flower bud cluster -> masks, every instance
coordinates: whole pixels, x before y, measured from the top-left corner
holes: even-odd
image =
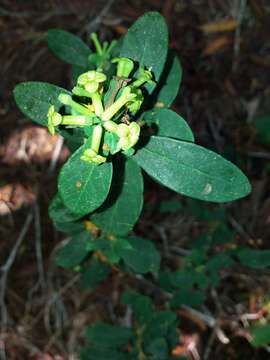
[[[136,121],[131,121],[123,122],[122,118],[128,115],[128,119],[132,119],[141,108],[144,98],[143,93],[140,87],[147,83],[153,83],[151,71],[139,67],[138,76],[133,79],[131,75],[134,70],[134,63],[131,59],[125,58],[115,58],[110,61],[116,65],[116,76],[111,79],[111,84],[116,85],[108,96],[110,82],[105,73],[99,68],[85,72],[78,77],[77,82],[72,91],[72,95],[67,93],[60,93],[58,100],[65,108],[65,112],[70,112],[70,115],[62,115],[56,111],[54,104],[50,107],[47,115],[49,132],[54,136],[56,127],[65,125],[71,127],[92,127],[92,133],[91,146],[84,151],[81,158],[84,161],[99,164],[106,162],[106,157],[99,154],[100,146],[106,132],[114,135],[117,140],[116,149],[113,153],[121,151],[132,153],[132,149],[139,140],[140,132],[140,127]]]

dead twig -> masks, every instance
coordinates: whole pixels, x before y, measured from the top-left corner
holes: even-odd
[[[1,274],[2,272],[0,283],[0,296],[1,318],[1,326],[4,330],[8,322],[8,312],[6,306],[5,300],[7,284],[8,276],[10,269],[12,266],[16,257],[18,250],[24,239],[26,235],[31,223],[33,219],[33,215],[32,210],[28,215],[23,226],[21,231],[5,263],[1,268]]]

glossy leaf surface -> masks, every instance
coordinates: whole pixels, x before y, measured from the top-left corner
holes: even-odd
[[[133,248],[134,249],[122,249],[120,254],[124,261],[126,265],[127,265],[134,271],[138,273],[156,272],[159,270],[160,262],[160,255],[153,243],[148,240],[138,237],[131,237],[128,239]]]
[[[37,82],[33,81],[31,82],[23,82],[17,85],[14,90],[14,97],[17,105],[24,115],[40,125],[47,126],[47,114],[50,106],[54,105],[56,112],[63,105],[58,101],[58,97],[60,93],[71,94],[68,91],[60,87],[44,82]]]
[[[64,30],[58,29],[50,29],[47,33],[47,38],[48,46],[53,53],[59,58],[63,61],[73,65],[84,67],[88,65],[88,57],[91,53],[91,52],[87,45],[77,36],[71,33]]]
[[[155,135],[163,137],[169,137],[185,141],[194,142],[194,137],[192,131],[186,121],[180,116],[175,112],[169,109],[153,109],[145,113],[142,118],[148,125],[152,126],[154,131],[155,131]]]
[[[143,204],[143,179],[140,168],[131,158],[125,161],[118,160],[117,165],[114,169],[114,175],[109,195],[104,204],[96,212],[91,215],[91,221],[93,222],[105,232],[121,236],[127,234],[132,229],[138,218],[141,212]]]
[[[152,136],[143,148],[138,150],[134,158],[141,167],[151,176],[159,182],[171,189],[184,195],[203,200],[215,202],[225,202],[234,200],[246,196],[250,191],[250,185],[245,175],[235,165],[213,152],[195,144],[172,139]]]
[[[120,53],[121,57],[127,57],[138,62],[141,65],[149,69],[149,67],[154,74],[154,80],[158,82],[164,67],[167,55],[168,41],[168,30],[164,19],[158,12],[148,12],[137,20],[129,29],[123,40],[123,45]],[[146,88],[151,92],[154,88],[152,85]]]
[[[112,176],[112,165],[108,162],[101,165],[98,165],[81,160],[82,153],[85,149],[87,145],[83,145],[69,158],[62,168],[58,180],[58,189],[65,205],[74,213],[83,216],[93,211],[101,205],[105,200],[109,192]]]

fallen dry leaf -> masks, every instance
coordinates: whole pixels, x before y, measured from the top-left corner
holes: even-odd
[[[224,32],[228,32],[233,31],[239,26],[239,22],[237,20],[233,19],[226,19],[221,21],[205,24],[199,27],[204,32],[209,34],[213,33]]]
[[[203,56],[209,56],[214,54],[219,51],[231,42],[230,38],[226,36],[223,36],[219,37],[210,42],[205,48],[202,53]]]
[[[28,163],[32,162],[41,163],[51,160],[52,155],[59,137],[56,135],[52,136],[48,133],[47,129],[40,127],[31,125],[26,127],[18,129],[11,133],[4,144],[1,146],[0,153],[2,162],[9,165],[16,165],[20,163]],[[67,148],[63,147],[59,157],[59,161],[63,162],[67,157],[69,153]]]
[[[0,215],[6,215],[13,211],[20,209],[22,206],[30,204],[34,202],[36,198],[36,196],[33,191],[18,183],[16,184],[8,184],[4,186],[0,187]]]

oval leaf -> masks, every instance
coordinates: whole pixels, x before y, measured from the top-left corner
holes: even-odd
[[[270,344],[270,325],[268,324],[264,325],[263,325],[256,327],[255,326],[252,330],[251,336],[252,334],[252,340],[251,342],[254,347],[256,347],[265,346]]]
[[[167,187],[181,194],[203,200],[215,202],[225,202],[235,200],[245,196],[250,192],[251,188],[247,178],[237,167],[219,155],[213,152],[195,144],[172,139],[152,136],[146,146],[138,150],[134,158],[137,162],[148,174]]]
[[[62,199],[59,193],[56,193],[56,194],[53,198],[49,206],[49,215],[51,219],[55,222],[63,223],[77,221],[80,217],[80,215],[72,213],[64,204]]]
[[[110,266],[107,264],[102,262],[98,259],[93,257],[90,262],[85,269],[84,268],[81,277],[80,282],[79,286],[83,289],[92,289],[94,288],[104,280],[107,278],[110,273]]]
[[[121,57],[127,57],[139,63],[140,65],[150,69],[154,74],[154,80],[157,81],[159,80],[164,67],[167,55],[168,41],[168,33],[167,26],[163,17],[158,12],[148,12],[137,20],[130,28],[124,38],[122,48],[120,54]],[[154,86],[146,86],[150,93],[154,90]]]
[[[164,70],[161,76],[160,82],[158,85],[156,101],[156,105],[160,107],[170,107],[173,102],[178,94],[182,78],[182,68],[179,60],[176,55],[169,51],[169,55],[166,62]]]
[[[86,329],[85,336],[90,342],[98,346],[108,348],[113,348],[125,345],[132,339],[133,333],[131,329],[129,328],[116,325],[112,325],[100,322],[90,326]]]
[[[91,221],[94,223],[104,231],[108,233],[121,236],[125,235],[131,230],[138,219],[142,209],[143,203],[143,179],[140,168],[132,159],[120,162],[118,160],[116,169],[114,171],[115,176],[113,178],[112,184],[109,195],[104,204],[95,213],[91,215]]]
[[[90,241],[90,233],[86,231],[85,231],[78,234],[74,235],[70,241],[63,247],[61,248],[57,254],[56,259],[57,264],[65,268],[72,268],[80,264],[83,259],[87,256],[89,252],[88,248],[88,244]]]
[[[32,120],[40,125],[47,126],[47,116],[48,110],[51,105],[55,106],[57,112],[62,105],[58,100],[59,93],[64,93],[72,95],[71,93],[64,89],[55,85],[43,82],[24,82],[17,85],[14,90],[14,95],[15,101],[17,105],[22,112],[24,114]]]
[[[128,240],[132,247],[132,249],[124,248],[119,251],[119,253],[124,261],[126,265],[127,265],[134,271],[142,274],[150,272],[158,272],[160,265],[160,255],[153,243],[148,240],[138,237],[130,237]]]
[[[169,109],[153,109],[146,112],[143,116],[143,120],[149,125],[153,127],[156,131],[155,135],[165,137],[169,137],[181,140],[186,141],[194,142],[194,137],[192,131],[185,120],[175,112]]]
[[[58,180],[58,188],[65,205],[69,208],[72,213],[79,214],[82,216],[91,212],[98,208],[105,200],[109,192],[112,176],[112,167],[111,163],[105,163],[101,165],[98,165],[86,162],[80,159],[82,152],[86,149],[86,145],[83,145],[72,155],[62,168]]]
[[[50,29],[47,33],[47,38],[48,46],[53,53],[59,58],[64,61],[70,64],[79,66],[84,67],[88,65],[88,57],[91,53],[91,52],[87,45],[77,36],[69,32],[59,29]]]
[[[256,250],[249,248],[244,248],[237,251],[237,256],[240,262],[245,265],[252,268],[262,268],[269,267],[270,265],[270,250]]]

